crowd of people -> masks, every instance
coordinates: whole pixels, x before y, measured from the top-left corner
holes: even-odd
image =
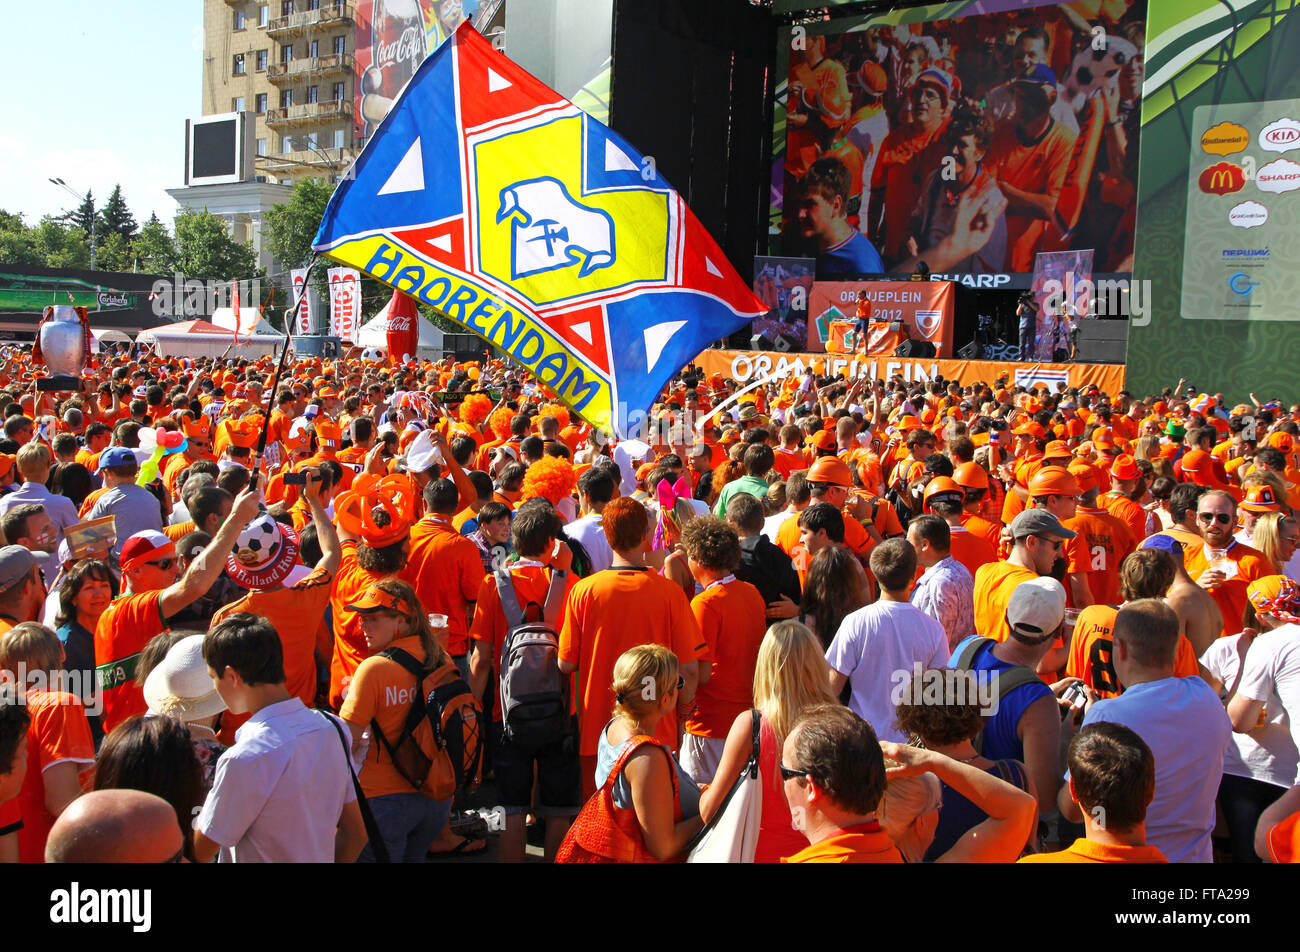
[[[761,862],[1181,862],[1293,860],[1300,840],[1300,526],[1300,405],[1239,404],[1177,385],[1159,394],[1101,393],[1098,388],[788,376],[738,394],[735,382],[685,369],[665,389],[638,438],[615,440],[591,428],[505,361],[384,364],[362,359],[262,361],[103,356],[83,373],[77,392],[48,393],[29,354],[11,349],[0,368],[0,861],[415,862],[494,849],[500,861],[523,861],[531,836],[546,858],[568,861],[681,861],[738,801],[731,792],[756,775],[763,796],[745,858]],[[470,809],[487,789],[497,825],[475,830]]]
[[[818,276],[913,272],[922,261],[939,273],[1030,272],[1036,252],[1069,248],[1096,249],[1098,271],[1123,271],[1132,251],[1146,4],[1085,0],[981,16],[795,38],[790,56],[785,119],[783,242],[785,252],[816,256]]]

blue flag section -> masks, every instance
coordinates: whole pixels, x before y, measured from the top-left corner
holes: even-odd
[[[767,312],[703,227],[647,157],[491,47],[467,22],[424,61],[332,197],[313,245],[316,250],[403,291],[507,352],[587,421],[620,435],[648,409],[668,379],[709,345]]]

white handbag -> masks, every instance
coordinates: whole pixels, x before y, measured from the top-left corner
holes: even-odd
[[[730,789],[711,821],[698,833],[689,846],[688,863],[753,863],[760,829],[762,808],[762,782],[759,764],[761,716],[755,709],[752,713],[752,750],[751,757]]]

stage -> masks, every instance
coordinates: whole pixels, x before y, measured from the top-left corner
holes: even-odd
[[[799,352],[711,350],[703,351],[693,363],[708,376],[715,374],[746,384],[757,378],[774,374],[776,379],[804,373],[810,368],[818,374],[886,379],[900,373],[906,381],[924,383],[939,377],[965,385],[982,381],[990,385],[1005,375],[1011,385],[1049,384],[1055,391],[1057,382],[1080,388],[1092,384],[1112,397],[1125,387],[1125,368],[1124,364],[1029,363],[931,358],[916,359],[887,356],[856,358],[846,355]]]

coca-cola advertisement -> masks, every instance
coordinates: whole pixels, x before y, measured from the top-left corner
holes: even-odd
[[[431,52],[467,18],[473,18],[481,6],[496,8],[499,4],[480,4],[480,0],[359,0],[356,4],[355,84],[354,109],[355,138],[359,142],[368,140],[391,108],[399,93],[426,55]]]
[[[395,289],[387,309],[387,327],[386,336],[389,359],[396,367],[417,356],[418,342],[418,311],[414,299]]]

